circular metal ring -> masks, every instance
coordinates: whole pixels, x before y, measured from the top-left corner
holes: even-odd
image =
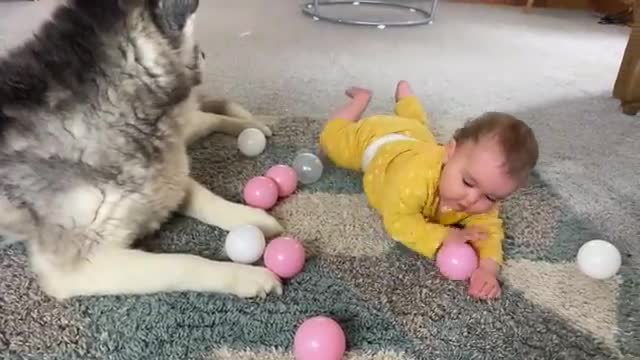
[[[335,23],[355,25],[376,26],[383,28],[389,26],[412,26],[430,24],[433,22],[435,8],[438,0],[433,0],[432,6],[430,11],[402,4],[388,2],[379,0],[329,1],[319,1],[315,0],[304,4],[302,10],[303,13],[317,20],[323,20]],[[350,5],[356,6],[363,5],[381,6],[395,8],[405,9],[411,12],[421,14],[425,18],[418,20],[411,20],[390,22],[382,21],[374,21],[351,19],[339,18],[323,15],[319,11],[320,6],[343,5]]]

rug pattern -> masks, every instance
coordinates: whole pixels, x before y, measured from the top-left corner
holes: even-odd
[[[292,359],[291,346],[296,326],[310,316],[325,314],[340,322],[348,336],[348,359],[400,360],[415,359],[640,359],[640,321],[636,314],[640,306],[640,271],[633,267],[633,255],[624,253],[624,266],[616,278],[597,282],[579,274],[573,262],[577,250],[585,239],[604,238],[559,199],[552,186],[536,175],[530,185],[505,204],[504,215],[509,239],[505,242],[508,264],[503,271],[504,295],[499,301],[487,303],[469,299],[462,284],[441,279],[432,263],[395,244],[384,232],[378,216],[366,206],[359,175],[327,165],[323,178],[313,185],[301,187],[296,195],[279,203],[273,212],[286,226],[288,232],[304,240],[309,257],[304,272],[286,284],[284,296],[257,300],[243,300],[223,295],[190,293],[86,298],[57,303],[41,292],[29,270],[22,244],[0,248],[0,359]],[[270,139],[266,153],[250,160],[239,155],[233,138],[215,134],[192,147],[193,176],[225,197],[239,202],[243,182],[277,163],[290,163],[298,151],[314,150],[321,121],[302,117],[280,119],[265,117],[274,124],[275,136]],[[165,225],[148,250],[192,253],[223,260],[222,244],[226,232],[178,215]]]

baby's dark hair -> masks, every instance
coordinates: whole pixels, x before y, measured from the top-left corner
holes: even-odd
[[[532,169],[536,166],[539,154],[538,144],[532,129],[523,121],[509,114],[498,112],[487,112],[479,117],[468,122],[461,128],[456,131],[453,137],[459,146],[469,141],[478,142],[478,140],[489,137],[494,138],[499,146],[502,150],[505,157],[505,165],[509,175],[522,179],[527,177]]]

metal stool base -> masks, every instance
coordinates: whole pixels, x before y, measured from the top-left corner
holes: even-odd
[[[303,13],[315,19],[322,20],[334,23],[356,25],[384,27],[391,26],[397,27],[404,26],[412,26],[432,24],[435,10],[438,0],[433,0],[430,11],[402,4],[388,2],[380,0],[344,1],[319,1],[315,0],[304,4],[302,10]],[[372,21],[352,19],[339,18],[323,15],[319,11],[320,6],[343,5],[349,4],[356,6],[362,5],[379,6],[404,9],[408,11],[420,14],[425,18],[418,20],[413,20],[389,22],[383,21]]]

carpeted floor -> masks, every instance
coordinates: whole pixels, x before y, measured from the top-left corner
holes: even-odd
[[[513,112],[533,124],[542,146],[541,163],[530,185],[505,204],[508,264],[503,272],[504,298],[489,304],[468,299],[461,284],[441,280],[432,264],[394,245],[383,231],[378,217],[366,206],[358,175],[328,167],[320,182],[304,188],[273,210],[290,232],[304,240],[310,256],[305,271],[285,286],[285,295],[261,301],[194,293],[91,298],[55,303],[37,288],[20,245],[0,249],[0,359],[288,359],[295,327],[305,318],[323,313],[339,320],[348,335],[349,359],[640,359],[640,227],[636,222],[640,217],[640,121],[621,114],[610,93],[629,30],[597,24],[597,18],[587,13],[545,10],[526,15],[512,8],[442,3],[433,26],[409,29],[362,29],[315,22],[299,14],[299,2],[232,1],[201,1],[199,30],[210,69],[205,87],[213,94],[231,96],[274,123],[275,136],[262,156],[249,160],[238,155],[232,138],[215,134],[192,148],[194,176],[226,197],[238,200],[243,182],[278,162],[289,163],[300,149],[314,149],[324,115],[343,101],[342,89],[354,83],[372,87],[378,93],[371,110],[389,112],[394,82],[403,77],[411,81],[426,104],[442,140],[467,118],[491,109]],[[165,226],[150,250],[190,252],[219,259],[224,232],[178,216]],[[615,279],[597,282],[578,273],[573,262],[580,244],[596,237],[616,243],[623,255],[623,268]],[[5,48],[25,37],[48,12],[53,0],[35,3],[15,1],[0,3],[0,48]]]

